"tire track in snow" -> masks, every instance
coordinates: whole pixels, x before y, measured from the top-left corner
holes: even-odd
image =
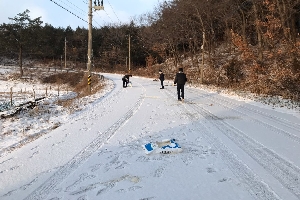
[[[244,183],[247,188],[249,192],[255,199],[266,200],[280,200],[281,198],[266,184],[246,165],[240,161],[234,153],[233,153],[212,133],[209,130],[203,122],[198,120],[196,127],[209,144],[211,144],[220,154],[225,163],[240,181]],[[178,104],[182,109],[186,115],[192,120],[190,121],[195,121],[194,113],[195,111],[202,115],[206,116],[193,102],[187,103],[186,102]],[[167,88],[168,93],[167,94],[173,99],[177,101]],[[188,109],[189,106],[193,111],[193,112]]]
[[[251,112],[257,115],[259,115],[263,117],[268,120],[275,122],[275,124],[280,124],[288,128],[298,131],[300,130],[300,124],[291,122],[285,119],[265,113],[256,109],[247,107],[242,105],[236,104],[223,98],[212,97],[211,95],[206,95],[204,94],[200,96],[203,97],[212,101],[216,104],[240,114],[243,116],[247,116],[250,118],[256,123],[260,124],[265,127],[276,132],[286,136],[299,143],[300,143],[300,137],[297,136],[281,129],[262,121],[256,119],[250,116],[248,113]],[[189,89],[189,91],[195,94],[198,94],[193,90]],[[237,107],[244,111],[241,111],[235,108],[237,108]],[[224,102],[222,103],[219,102]]]
[[[110,102],[111,101],[114,99],[118,99],[117,96],[118,96],[125,90],[119,89],[118,91],[111,95],[109,94],[113,93],[114,89],[116,88],[116,84],[114,83],[112,84],[114,84],[112,89],[101,98],[99,99],[91,105],[87,105],[84,109],[84,111],[76,114],[69,119],[71,120],[75,120],[75,121],[87,118],[93,113],[95,109],[101,106],[103,106],[106,102]]]
[[[143,89],[142,93],[140,97],[134,105],[126,114],[119,119],[109,128],[103,133],[99,135],[96,139],[87,146],[71,159],[68,163],[63,166],[56,172],[45,182],[23,200],[41,200],[46,198],[55,188],[59,184],[74,171],[82,164],[96,151],[107,141],[115,134],[117,130],[131,118],[140,107],[144,101],[145,95],[145,89],[146,88],[142,87]],[[113,96],[117,95],[119,92],[113,95]]]
[[[210,112],[199,105],[194,104],[190,106],[208,120],[216,127],[225,135],[229,138],[237,145],[242,149],[274,177],[292,193],[300,199],[300,169],[274,152],[258,142],[248,136],[243,132],[226,122],[221,120],[220,118]]]

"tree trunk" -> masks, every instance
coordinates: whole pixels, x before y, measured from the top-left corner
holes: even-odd
[[[246,42],[246,22],[245,15],[242,9],[240,9],[240,10],[242,14],[242,34],[243,42],[247,43]]]
[[[263,54],[262,41],[262,37],[260,29],[258,24],[256,22],[257,41],[258,39],[258,57],[260,62],[264,61],[263,60]],[[252,5],[254,6],[253,9],[254,7],[255,21],[257,22],[259,21],[258,16],[256,5],[257,4]]]
[[[23,72],[22,59],[22,52],[23,48],[21,43],[19,46],[19,59],[20,73],[21,78],[23,76]]]
[[[285,31],[286,28],[291,27],[289,23],[289,21],[288,19],[285,25],[286,16],[289,16],[289,12],[288,14],[286,10],[286,4],[285,6],[286,2],[284,1],[283,0],[280,4],[280,1],[278,0],[276,1],[278,10],[280,17],[281,24],[284,31],[284,35],[286,39],[291,39],[291,36],[289,32]]]

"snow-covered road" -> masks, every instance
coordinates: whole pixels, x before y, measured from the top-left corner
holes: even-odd
[[[299,113],[286,112],[256,103],[186,86],[186,99],[184,103],[178,102],[176,96],[176,88],[167,82],[164,90],[159,89],[160,83],[147,78],[132,77],[133,87],[123,88],[120,75],[104,74],[115,82],[114,88],[102,98],[88,105],[86,109],[71,117],[67,123],[34,141],[12,152],[0,157],[0,200],[37,199],[60,200],[114,200],[118,199],[135,200],[159,200],[163,199],[184,200],[236,200],[269,199],[295,200],[300,199],[300,119]],[[176,154],[145,154],[142,148],[143,144],[162,140],[174,137],[184,151]]]

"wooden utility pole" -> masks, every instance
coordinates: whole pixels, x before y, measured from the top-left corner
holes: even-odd
[[[65,67],[66,69],[66,65],[67,53],[67,41],[65,36]]]
[[[91,90],[91,65],[92,43],[92,0],[90,0],[89,3],[89,12],[88,16],[89,16],[88,35],[88,60],[87,64],[88,78],[88,90],[90,94]]]
[[[89,18],[88,33],[88,59],[87,63],[88,79],[88,91],[91,92],[91,72],[92,54],[92,7],[92,0],[89,0],[89,10],[88,14]],[[101,2],[101,5],[95,5],[94,8],[96,10],[104,10],[103,4]]]
[[[129,59],[128,63],[129,67],[129,74],[131,69],[130,70],[131,65],[130,67],[131,61],[131,57],[130,50],[131,52],[130,48],[131,44],[130,46],[130,33],[129,36]]]
[[[13,95],[12,86],[10,89],[10,98],[11,100],[10,103],[11,108],[13,104]]]
[[[202,59],[201,72],[200,79],[200,83],[203,84],[203,76],[204,62],[204,51],[205,37],[205,32],[203,32],[203,43],[201,48],[202,50]]]

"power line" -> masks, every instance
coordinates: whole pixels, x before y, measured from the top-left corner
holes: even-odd
[[[74,13],[70,11],[66,8],[62,6],[53,0],[49,0],[54,3],[58,6],[70,13],[83,21],[87,23],[89,22],[85,20]]]
[[[84,12],[85,12],[84,15],[88,15],[88,13],[83,10],[73,3],[68,0],[65,1],[67,1],[75,7],[80,10]],[[101,29],[101,26],[93,17],[93,22],[95,22]],[[88,4],[87,0],[85,1],[83,1],[83,3]],[[101,2],[103,7],[103,0]],[[98,1],[99,5],[100,4],[99,0]],[[98,14],[97,11],[96,13]]]
[[[106,11],[104,8],[104,11],[108,17],[111,21],[112,22],[114,21],[112,19]],[[101,17],[100,14],[99,15],[97,11],[96,14],[100,17]],[[102,7],[103,5],[103,1],[101,1]],[[94,4],[96,2],[95,0]],[[99,0],[98,1],[99,3]]]
[[[87,23],[88,25],[88,21],[87,21],[80,17],[76,14],[72,12],[66,8],[62,6],[58,3],[53,0],[49,0],[51,1],[57,5],[58,6],[70,13],[78,18],[83,21]],[[101,29],[101,26],[98,22],[93,19],[93,20],[97,25],[98,23],[98,25]],[[68,0],[67,1],[73,5],[81,10],[83,9],[81,9],[72,3]],[[63,2],[65,5],[67,5],[67,4]],[[59,0],[60,1],[62,2],[63,1]],[[94,25],[93,27],[95,28]],[[81,14],[83,14],[82,12]],[[85,14],[87,14],[86,12]]]
[[[112,22],[114,21],[112,19],[106,11],[105,9],[104,11],[108,17],[111,21]],[[97,14],[100,16],[98,13]]]
[[[113,12],[121,24],[121,22],[119,18],[115,12],[109,1],[109,0],[106,1],[109,3],[109,4],[113,11]]]
[[[77,6],[73,3],[68,0],[67,0],[68,2],[79,10],[83,11],[84,13],[81,14],[87,14],[86,11],[85,11]]]
[[[65,0],[68,2],[79,10],[83,11],[84,13],[81,12],[81,14],[86,15],[88,15],[88,13],[82,9],[80,8],[76,5],[68,0]],[[94,18],[93,21],[94,22],[101,28],[101,26]],[[86,3],[87,5],[87,2],[83,2]],[[64,4],[66,4],[65,2]]]

